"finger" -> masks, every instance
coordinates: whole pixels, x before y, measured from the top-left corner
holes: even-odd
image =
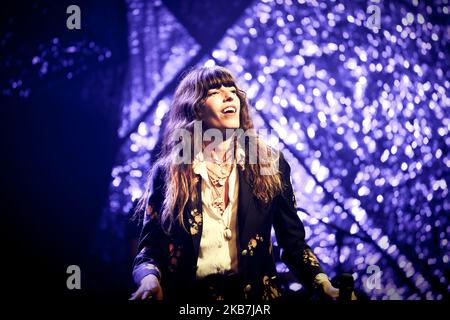
[[[145,300],[152,297],[152,292],[151,290],[148,290],[144,291],[141,297],[142,300]]]
[[[136,300],[140,298],[143,292],[143,290],[140,286],[137,291],[133,293],[132,298],[131,296],[130,300]]]
[[[136,300],[137,294],[135,293],[137,292],[133,293],[129,299],[130,300]]]
[[[351,300],[357,300],[357,297],[355,293],[353,292],[352,291]]]
[[[138,292],[138,290],[136,291],[133,293],[132,293],[130,298],[128,299],[131,300],[135,300]]]
[[[332,287],[330,290],[329,294],[330,296],[333,300],[337,300],[338,299],[340,294],[340,290],[336,288]]]

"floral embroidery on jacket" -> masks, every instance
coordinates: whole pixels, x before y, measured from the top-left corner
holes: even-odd
[[[310,248],[303,251],[303,260],[305,264],[308,264],[314,267],[320,267],[320,264],[317,258]]]
[[[249,297],[250,291],[251,293],[252,288],[250,284],[248,284],[244,287],[243,292],[244,290],[244,299],[248,299]]]
[[[191,210],[189,220],[190,227],[190,231],[192,235],[196,235],[198,233],[199,229],[202,224],[202,216],[200,212],[199,213],[197,209],[193,209],[195,210]]]
[[[178,265],[178,260],[181,255],[181,246],[176,246],[172,243],[170,243],[169,246],[169,271],[173,272],[176,268]]]
[[[263,238],[258,234],[257,233],[255,238],[251,238],[248,243],[248,247],[247,245],[248,250],[243,250],[242,254],[245,255],[248,253],[252,256],[253,256],[254,252],[254,250],[256,247],[258,243],[258,241],[263,242]]]
[[[270,300],[278,298],[281,296],[280,292],[279,292],[277,287],[278,287],[275,283],[276,276],[270,277],[266,275],[263,278],[263,293],[262,300]]]

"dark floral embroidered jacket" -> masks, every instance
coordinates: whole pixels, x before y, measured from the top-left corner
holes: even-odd
[[[283,249],[281,259],[305,287],[312,289],[314,276],[322,272],[320,264],[310,247],[306,244],[304,227],[296,212],[295,198],[290,177],[290,166],[280,152],[279,167],[285,189],[269,203],[264,204],[255,198],[251,192],[252,188],[245,178],[242,170],[238,165],[239,183],[237,242],[239,274],[243,280],[242,293],[245,298],[252,300],[271,300],[279,298],[281,294],[273,257],[271,238],[271,228],[274,227],[278,245]],[[184,219],[188,232],[177,224],[170,235],[164,233],[160,224],[159,215],[164,197],[164,170],[159,170],[154,180],[153,191],[148,204],[139,241],[139,250],[133,264],[133,276],[137,285],[147,274],[155,274],[160,280],[165,299],[188,300],[192,297],[191,289],[195,281],[197,261],[202,230],[201,184],[197,183],[199,198],[196,202],[188,204],[184,213]]]

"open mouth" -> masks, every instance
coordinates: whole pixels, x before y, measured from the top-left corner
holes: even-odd
[[[237,108],[234,106],[230,106],[225,108],[222,110],[222,113],[227,114],[235,114],[237,112]]]

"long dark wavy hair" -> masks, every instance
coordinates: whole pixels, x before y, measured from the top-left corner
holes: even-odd
[[[245,92],[238,87],[232,73],[223,67],[222,66],[192,68],[180,82],[174,94],[163,136],[161,150],[150,171],[145,192],[138,205],[138,210],[143,212],[148,203],[152,188],[152,182],[157,170],[161,167],[165,168],[164,200],[161,215],[161,224],[168,234],[174,223],[178,222],[185,228],[183,217],[183,212],[189,200],[195,203],[198,197],[196,185],[199,180],[193,172],[192,163],[174,164],[172,160],[179,150],[175,147],[178,142],[173,134],[176,130],[185,129],[193,135],[195,122],[202,120],[201,115],[207,95],[209,89],[219,89],[222,85],[228,87],[235,86],[240,103],[240,129],[245,131],[254,129],[249,112],[249,107]],[[267,163],[272,163],[279,159],[261,159],[266,155],[274,151],[256,134],[249,138],[254,139],[259,148],[266,148],[267,152],[260,152],[257,163],[251,163],[248,159],[249,149],[245,147],[245,162],[242,166],[245,178],[251,185],[253,194],[257,199],[267,203],[283,190],[283,188],[277,165],[272,174],[260,174],[263,167],[267,170]]]

